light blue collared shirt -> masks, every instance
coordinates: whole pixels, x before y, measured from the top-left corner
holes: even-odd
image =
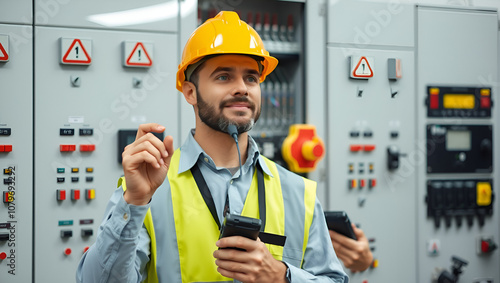
[[[107,206],[105,216],[98,231],[96,241],[82,257],[76,274],[77,282],[100,282],[104,283],[117,282],[140,282],[144,280],[147,273],[146,267],[150,254],[150,240],[149,235],[143,224],[147,210],[152,206],[158,205],[165,206],[164,201],[158,198],[158,190],[149,204],[142,206],[137,206],[126,203],[123,197],[123,191],[120,186],[113,194]],[[239,170],[233,175],[227,168],[216,167],[211,157],[206,154],[194,138],[193,129],[185,142],[181,147],[181,154],[179,164],[179,173],[189,170],[197,163],[213,197],[220,223],[222,223],[225,202],[228,195],[231,213],[241,214],[245,200],[251,184],[255,166],[261,166],[265,174],[272,176],[271,172],[260,155],[257,145],[253,139],[249,136],[248,156],[241,169],[242,175]],[[314,211],[313,222],[309,231],[309,239],[307,245],[302,268],[296,267],[300,264],[301,248],[295,251],[285,248],[283,258],[288,264],[293,282],[348,282],[348,278],[334,252],[320,203],[316,198]],[[175,229],[169,229],[166,234],[168,238],[164,241],[157,240],[158,249],[163,249],[168,256],[164,258],[157,258],[158,275],[161,282],[181,282],[178,266],[178,251],[175,245],[166,245],[161,243],[175,243]],[[297,178],[286,174],[294,174],[279,167],[282,186]],[[174,227],[173,217],[164,216],[165,222],[160,225],[166,229]],[[294,219],[288,219],[287,224],[294,231]],[[291,198],[283,189],[284,199]],[[167,179],[162,186],[170,186]],[[228,154],[239,154],[236,152],[228,152]],[[290,236],[296,236],[293,232]],[[294,260],[294,265],[290,264]]]

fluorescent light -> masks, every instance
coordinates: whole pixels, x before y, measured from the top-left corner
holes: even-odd
[[[87,17],[87,20],[107,27],[115,27],[126,26],[156,22],[176,17],[178,13],[178,5],[177,1],[171,1],[171,2],[160,4],[139,8],[116,12],[99,14],[91,15]],[[185,11],[189,9],[193,7],[188,7]],[[193,3],[195,1],[187,1]]]

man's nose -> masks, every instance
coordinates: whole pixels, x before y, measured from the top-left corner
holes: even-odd
[[[248,87],[245,81],[245,78],[240,76],[234,80],[234,87],[232,93],[232,95],[248,95]]]

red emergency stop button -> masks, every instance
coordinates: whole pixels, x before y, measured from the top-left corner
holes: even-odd
[[[70,248],[66,248],[64,251],[64,254],[68,256],[69,255],[73,252],[72,251]]]
[[[311,125],[296,124],[290,126],[288,137],[283,141],[282,148],[282,154],[284,159],[287,163],[291,171],[302,173],[310,172],[314,170],[318,162],[325,154],[325,148],[322,140],[317,136],[315,127]]]
[[[322,157],[324,153],[324,148],[321,143],[312,141],[307,141],[303,143],[302,151],[302,155],[303,155],[305,159],[312,161]]]

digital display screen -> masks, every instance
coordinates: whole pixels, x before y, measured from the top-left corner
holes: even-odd
[[[475,96],[472,94],[444,94],[443,97],[443,107],[446,109],[474,109],[475,105]]]
[[[446,150],[451,151],[455,150],[459,150],[470,151],[471,147],[471,132],[467,130],[448,130],[446,134]]]

